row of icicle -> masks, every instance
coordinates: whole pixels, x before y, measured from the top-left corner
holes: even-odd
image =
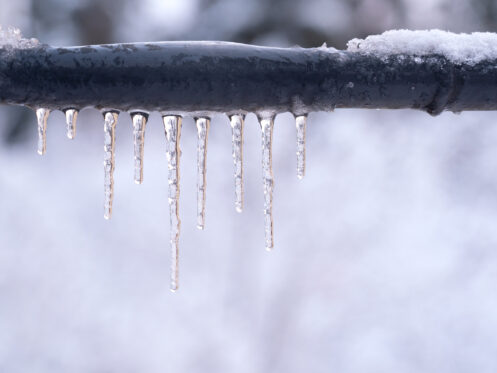
[[[179,144],[181,132],[182,117],[177,115],[166,115],[162,117],[166,136],[168,168],[168,183],[169,187],[168,200],[170,211],[171,278],[171,290],[175,291],[178,287],[178,265],[180,222],[178,206],[179,199],[180,157],[181,153]],[[262,135],[262,157],[264,200],[265,244],[267,251],[274,247],[273,234],[272,200],[274,183],[272,167],[272,142],[274,122],[274,116],[259,119]],[[104,116],[104,219],[110,219],[112,212],[113,192],[114,188],[113,173],[114,169],[115,129],[118,117],[118,111],[105,111]],[[198,136],[197,151],[197,227],[202,230],[205,225],[206,171],[207,142],[210,123],[210,117],[195,118]],[[236,114],[229,117],[232,130],[232,152],[234,163],[235,195],[235,207],[237,212],[242,212],[243,206],[243,138],[244,116]],[[143,178],[144,136],[148,115],[143,113],[132,113],[134,145],[134,179],[137,184],[142,184]],[[296,116],[297,144],[297,175],[300,180],[304,177],[305,169],[305,145],[306,115]],[[41,108],[36,110],[38,125],[38,154],[43,155],[46,150],[46,135],[47,121],[50,110]],[[75,136],[78,110],[68,108],[65,112],[67,127],[67,137],[72,140]]]

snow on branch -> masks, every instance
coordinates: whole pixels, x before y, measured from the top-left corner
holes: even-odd
[[[35,38],[27,39],[22,36],[21,32],[18,28],[10,27],[6,28],[8,29],[3,29],[0,24],[0,48],[10,47],[20,49],[27,49],[35,47],[39,45],[39,41]]]
[[[354,38],[347,43],[347,50],[353,52],[358,52],[381,57],[385,57],[394,54],[406,54],[418,56],[435,55],[442,55],[455,64],[465,64],[474,65],[482,61],[490,59],[497,59],[497,34],[488,32],[475,32],[470,34],[462,33],[460,34],[435,29],[431,30],[393,30],[387,31],[379,35],[371,35],[363,39]]]

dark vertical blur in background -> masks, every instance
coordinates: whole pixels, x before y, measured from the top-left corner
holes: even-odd
[[[185,118],[182,137],[180,292],[169,294],[169,225],[164,134],[159,115],[153,112],[147,125],[144,186],[133,185],[132,125],[128,114],[120,114],[117,131],[114,215],[112,221],[103,221],[102,114],[87,108],[80,113],[76,140],[66,139],[63,113],[52,112],[48,125],[48,153],[43,157],[37,156],[35,114],[28,108],[0,107],[0,372],[331,372],[496,372],[497,285],[497,122],[496,113],[445,113],[435,119],[421,112],[338,110],[333,113],[314,113],[309,116],[306,178],[300,182],[295,175],[295,125],[290,113],[279,115],[275,122],[274,167],[275,252],[264,252],[260,142],[260,130],[254,115],[247,116],[245,140],[245,211],[238,215],[234,208],[230,128],[226,116],[214,116],[209,137],[206,231],[196,230],[195,160],[196,134],[192,118]],[[0,0],[0,25],[20,27],[24,35],[52,45],[72,45],[161,40],[222,40],[277,46],[331,46],[344,49],[347,40],[396,28],[437,28],[458,32],[497,30],[497,3],[493,0],[270,0],[80,0]]]

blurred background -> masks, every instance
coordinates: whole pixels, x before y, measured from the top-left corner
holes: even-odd
[[[253,113],[247,117],[245,129],[245,212],[235,213],[230,124],[226,116],[213,117],[209,138],[206,231],[196,230],[196,134],[192,118],[184,119],[182,137],[180,291],[169,293],[169,222],[167,198],[167,164],[162,124],[158,113],[151,114],[146,135],[144,185],[138,186],[133,183],[132,125],[128,114],[121,113],[117,129],[114,216],[110,222],[103,219],[103,126],[101,114],[91,108],[80,112],[76,140],[67,140],[63,113],[55,112],[49,117],[47,155],[36,155],[36,115],[27,108],[1,106],[0,115],[0,372],[365,372],[495,372],[497,368],[497,113],[445,113],[435,118],[421,112],[349,110],[311,114],[308,121],[306,177],[300,182],[296,177],[295,124],[289,113],[276,117],[273,161],[275,178],[274,209],[275,251],[264,251],[263,202],[261,174],[260,130]],[[270,0],[124,0],[0,0],[0,25],[20,27],[24,35],[54,45],[171,40],[224,40],[266,45],[316,47],[327,41],[328,46],[344,48],[347,40],[394,28],[438,28],[458,32],[497,30],[497,2],[493,0]]]

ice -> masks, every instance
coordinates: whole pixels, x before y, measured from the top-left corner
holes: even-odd
[[[72,109],[68,109],[65,111],[67,130],[67,137],[70,139],[74,139],[74,138],[76,134],[76,125],[78,114],[78,110]]]
[[[243,206],[243,139],[244,115],[231,115],[230,120],[232,131],[232,152],[234,164],[235,195],[235,208],[237,212],[242,212]]]
[[[264,214],[265,236],[265,242],[266,250],[270,251],[274,247],[273,232],[273,226],[272,205],[274,182],[272,167],[272,143],[274,123],[274,117],[260,119],[260,123],[262,134],[262,160],[263,178],[264,200]]]
[[[24,49],[33,48],[39,45],[39,41],[33,38],[29,39],[23,38],[19,28],[9,27],[5,30],[0,25],[0,48],[11,48]]]
[[[210,118],[202,117],[196,119],[197,132],[198,136],[197,151],[197,227],[200,229],[204,229],[205,221],[205,210],[206,188],[206,161],[207,151],[208,133],[210,125]]]
[[[347,44],[347,51],[365,53],[383,57],[395,54],[409,54],[417,56],[421,56],[435,54],[439,54],[444,56],[452,62],[458,64],[463,63],[473,65],[481,61],[489,59],[493,60],[497,59],[497,34],[488,32],[474,32],[470,34],[463,33],[459,34],[435,29],[431,30],[393,30],[387,31],[379,35],[371,35],[363,39],[352,39]]]
[[[46,137],[47,121],[49,116],[50,110],[48,109],[40,108],[36,110],[37,121],[38,135],[38,154],[44,155],[46,151]]]
[[[138,113],[134,113],[132,116],[133,128],[134,150],[134,180],[136,184],[141,184],[143,181],[143,169],[144,147],[144,140],[146,124],[148,118],[146,114]]]
[[[178,290],[178,273],[179,267],[178,263],[179,251],[180,220],[178,206],[180,190],[179,186],[180,172],[180,159],[181,153],[179,141],[180,141],[182,118],[179,116],[164,116],[163,121],[165,130],[167,151],[166,152],[168,163],[168,199],[170,211],[170,236],[171,258],[171,282],[170,287],[172,291]]]
[[[104,219],[110,219],[112,212],[112,207],[114,191],[114,185],[113,175],[115,164],[114,160],[115,138],[115,129],[118,117],[118,112],[105,112],[104,115]]]
[[[307,117],[304,115],[296,117],[297,144],[297,176],[299,179],[303,179],[305,172],[305,147],[306,127],[306,123]]]

